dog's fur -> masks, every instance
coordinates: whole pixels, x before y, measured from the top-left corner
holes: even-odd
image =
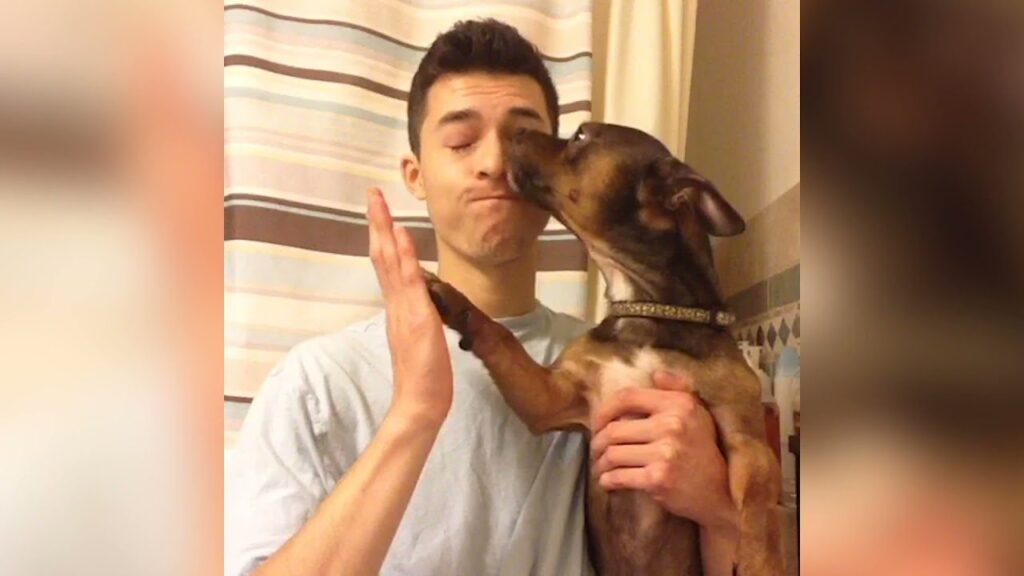
[[[625,383],[648,388],[655,369],[691,373],[696,393],[712,414],[727,462],[731,495],[740,512],[739,573],[744,576],[780,575],[782,571],[778,524],[774,511],[780,485],[778,464],[766,441],[759,383],[725,329],[696,323],[634,317],[609,318],[567,347],[551,367],[540,366],[531,359],[509,331],[486,316],[453,287],[429,275],[428,288],[444,322],[462,334],[463,344],[482,360],[509,405],[535,434],[561,429],[589,429],[591,412]],[[505,125],[501,135],[510,188],[550,212],[582,240],[607,281],[609,299],[655,302],[720,310],[723,305],[707,235],[727,236],[742,232],[745,223],[709,182],[678,160],[656,139],[636,129],[587,122],[568,140]],[[699,532],[693,522],[670,514],[645,493],[634,491],[605,492],[591,473],[588,484],[587,525],[593,560],[599,573],[608,576],[701,574]]]

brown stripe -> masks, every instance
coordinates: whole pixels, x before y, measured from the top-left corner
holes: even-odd
[[[575,238],[564,240],[541,241],[538,262],[538,271],[587,271],[587,255],[583,244]]]
[[[591,112],[591,101],[576,101],[559,106],[559,115],[580,111],[584,111]]]
[[[347,217],[365,222],[367,218],[365,213],[339,209],[278,198],[246,193],[232,193],[225,195],[225,202],[233,200],[246,200],[263,202],[282,206]],[[394,221],[401,223],[418,223],[433,224],[428,217],[406,216],[393,217]],[[541,232],[541,237],[569,234],[568,230],[545,230]]]
[[[379,31],[363,26],[347,22],[325,19],[314,19],[289,16],[274,12],[260,7],[238,4],[225,5],[225,12],[232,10],[246,10],[259,13],[275,19],[300,23],[334,26],[347,28],[361,31],[397,45],[422,52],[426,52],[428,48],[414,45],[384,34]],[[592,53],[588,51],[584,51],[565,57],[554,57],[540,53],[541,59],[557,62],[565,62],[584,57],[592,57]]]
[[[225,208],[225,240],[247,240],[264,242],[336,254],[364,257],[368,256],[367,230],[365,225],[310,217],[266,208],[247,206],[230,206]],[[540,255],[538,269],[542,271],[576,270],[585,272],[587,263],[585,250],[579,240],[574,239],[544,241],[540,242]],[[437,261],[436,241],[432,230],[410,226],[408,230],[414,241],[420,259],[428,261]]]
[[[254,194],[238,193],[225,194],[225,202],[233,200],[250,200],[313,211],[358,219],[364,221],[366,220],[366,214],[362,212],[356,212],[345,210],[272,197],[263,196]],[[404,216],[397,216],[392,218],[397,222],[431,223],[428,217]]]
[[[253,397],[232,395],[224,394],[224,401],[229,402],[236,402],[240,403],[251,404],[253,400]]]
[[[296,67],[278,63],[249,55],[237,54],[231,54],[224,57],[224,66],[247,66],[265,70],[275,73],[298,78],[352,85],[388,97],[407,102],[408,92],[360,76],[337,72]],[[567,103],[559,106],[559,115],[580,111],[591,111],[591,101],[585,100]]]
[[[280,74],[298,78],[353,85],[384,96],[404,101],[407,99],[408,93],[363,77],[344,73],[295,67],[278,63],[247,55],[231,54],[224,57],[224,67],[237,65],[257,68]]]

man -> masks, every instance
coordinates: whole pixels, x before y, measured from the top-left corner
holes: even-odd
[[[369,192],[370,252],[386,303],[386,313],[337,333],[301,344],[270,374],[244,425],[226,481],[226,574],[356,574],[575,575],[592,573],[585,544],[583,496],[587,441],[580,433],[553,433],[535,438],[511,412],[476,358],[456,347],[457,336],[443,327],[428,298],[409,233],[393,224],[380,191]],[[426,203],[437,237],[440,276],[509,328],[540,363],[551,363],[566,344],[588,328],[580,321],[547,309],[535,299],[537,242],[549,216],[509,192],[496,127],[508,117],[530,128],[557,132],[557,93],[533,46],[508,25],[486,21],[460,23],[433,42],[413,79],[408,108],[411,155],[403,159],[402,170],[408,191]],[[611,489],[642,489],[654,494],[669,510],[699,521],[708,570],[728,574],[735,522],[727,490],[724,461],[716,446],[710,416],[668,376],[657,390],[613,400],[599,413],[603,422],[629,413],[647,418],[615,422],[594,432],[594,461]]]

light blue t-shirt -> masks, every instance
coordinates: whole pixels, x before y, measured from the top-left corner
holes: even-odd
[[[445,329],[455,373],[453,405],[433,447],[382,568],[383,575],[458,575],[462,576],[589,575],[593,573],[587,556],[584,527],[585,441],[580,433],[553,432],[539,437],[532,435],[506,404],[478,358],[457,348],[458,334]],[[272,371],[252,405],[227,466],[225,481],[225,575],[235,576],[251,572],[300,529],[368,445],[387,412],[392,395],[392,371],[383,315],[299,345]],[[553,362],[565,346],[588,328],[582,321],[538,305],[532,313],[500,321],[522,342],[530,356],[545,366]]]

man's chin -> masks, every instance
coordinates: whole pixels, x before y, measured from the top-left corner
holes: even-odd
[[[483,267],[494,267],[533,257],[536,250],[539,237],[547,222],[547,214],[543,213],[541,218],[501,218],[493,220],[466,215],[467,221],[460,227],[454,225],[448,227],[455,235],[441,234],[441,241],[455,251],[463,259]]]
[[[507,239],[502,241],[482,242],[475,247],[472,256],[475,261],[483,265],[496,266],[508,264],[532,256],[533,244],[523,240]]]
[[[498,266],[508,264],[520,260],[532,257],[536,247],[537,237],[527,237],[519,233],[514,234],[493,232],[489,234],[485,234],[470,242],[465,251],[465,256],[481,266]]]

